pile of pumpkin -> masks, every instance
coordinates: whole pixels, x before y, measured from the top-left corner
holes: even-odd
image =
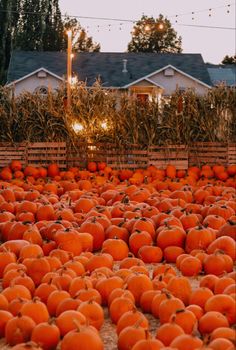
[[[28,166],[23,169],[20,161],[14,161],[0,171],[0,288],[0,328],[1,348],[19,350],[27,349],[100,350],[105,348],[101,333],[107,311],[117,334],[117,350],[231,350],[235,349],[236,333],[236,273],[234,269],[236,257],[236,165],[225,167],[221,165],[196,167],[179,171],[172,164],[161,170],[153,166],[145,169],[115,171],[103,163],[89,163],[87,171],[74,168],[62,172],[56,164],[51,164],[47,169]],[[150,317],[156,320],[155,329],[150,327]],[[115,345],[109,343],[107,349],[111,349]]]

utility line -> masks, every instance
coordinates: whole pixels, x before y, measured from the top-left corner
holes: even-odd
[[[219,29],[230,30],[236,30],[236,28],[232,27],[228,27],[214,26],[200,25],[186,24],[176,23],[177,25],[184,26],[192,27],[207,28]]]
[[[61,17],[65,17],[83,19],[97,20],[112,21],[124,22],[135,23],[139,21],[140,20],[124,19],[115,18],[101,17],[88,16],[70,15],[64,14],[63,16],[61,13]],[[197,10],[180,14],[171,15],[165,17],[169,18],[178,17],[193,14],[209,11],[210,11],[222,8],[230,8],[230,6],[234,6],[235,5],[234,3],[230,3],[230,4],[225,5],[207,9]],[[6,11],[8,10],[0,10],[0,12],[5,12],[18,14],[22,13],[32,15],[42,15],[44,16],[48,14],[46,13],[37,12],[29,11],[24,11],[22,12],[14,10]]]

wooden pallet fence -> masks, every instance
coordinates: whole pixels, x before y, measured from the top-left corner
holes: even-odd
[[[148,161],[149,165],[153,165],[157,167],[158,168],[167,168],[165,167],[169,164],[175,165],[176,169],[187,169],[188,167],[188,151],[184,145],[172,145],[163,147],[153,146],[149,148],[148,157]]]
[[[11,160],[17,160],[21,161],[22,165],[25,166],[26,164],[26,158],[27,148],[26,144],[21,143],[21,144],[0,143],[0,167],[3,167],[8,166]]]
[[[131,145],[124,147],[117,147],[117,145],[108,143],[86,144],[81,144],[77,143],[74,148],[69,148],[68,153],[67,162],[68,166],[73,166],[86,167],[89,162],[106,162],[108,166],[112,167],[114,169],[124,169],[122,168],[136,169],[141,167],[144,168],[148,165],[148,154],[147,150],[141,150],[139,145]]]
[[[10,160],[20,160],[24,167],[28,165],[39,166],[47,166],[53,162],[57,163],[61,169],[65,169],[75,166],[84,169],[90,161],[101,162],[105,162],[114,169],[122,169],[126,168],[130,169],[145,168],[152,164],[159,168],[164,168],[169,164],[175,165],[177,169],[186,169],[190,166],[195,165],[200,166],[206,163],[212,165],[219,163],[225,165],[236,164],[236,144],[208,143],[195,143],[187,149],[185,145],[153,146],[143,150],[139,145],[129,145],[120,147],[116,145],[107,143],[99,143],[95,144],[87,143],[79,143],[75,145],[69,145],[63,142],[57,143],[50,142],[46,143],[29,143],[12,144],[8,143],[0,143],[0,168],[9,165]]]
[[[87,143],[78,143],[74,144],[67,144],[67,166],[68,168],[73,167],[86,168],[87,164]]]
[[[140,168],[146,168],[148,165],[148,150],[143,149],[142,150],[140,146],[136,145],[128,145],[130,146],[120,147],[122,148],[113,147],[112,149],[108,149],[106,155],[106,161],[108,165],[114,169],[132,169],[132,170]]]
[[[47,142],[43,143],[35,143],[29,144],[27,145],[26,162],[27,165],[41,166],[46,167],[51,163],[55,163],[54,162],[58,164],[59,168],[64,169],[68,168],[67,167],[66,158],[67,151],[66,144],[65,142],[60,142],[56,143],[52,142]]]
[[[197,142],[190,146],[189,149],[189,166],[197,165],[199,167],[204,164],[208,164],[212,166],[213,165],[219,163],[223,165],[227,165],[228,159],[228,149],[227,144],[223,143],[211,142]]]
[[[230,165],[236,164],[236,144],[229,144],[228,147],[228,153],[227,160],[227,164]]]

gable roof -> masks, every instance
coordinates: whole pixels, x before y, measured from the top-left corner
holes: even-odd
[[[151,77],[165,70],[166,69],[170,68],[184,75],[189,78],[194,80],[203,85],[209,88],[210,86],[203,82],[198,79],[195,78],[175,67],[169,64],[169,65],[166,66],[154,72],[153,72],[145,77],[144,77],[125,86],[124,87],[126,88],[131,86],[143,80],[143,79],[152,82]]]
[[[100,77],[102,86],[107,87],[122,87],[127,85],[144,77],[148,76],[166,66],[171,65],[183,72],[208,85],[212,85],[210,78],[201,54],[153,53],[123,53],[83,52],[76,54],[73,60],[73,72],[78,75],[79,80],[86,81],[88,86],[93,85],[97,77]],[[66,52],[47,52],[25,51],[13,51],[8,71],[8,83],[16,80],[42,67],[57,75],[62,77],[66,72],[66,64],[67,56]],[[124,59],[127,59],[127,73],[122,73]]]
[[[15,84],[31,76],[33,76],[33,75],[38,73],[39,72],[43,71],[48,74],[55,77],[57,79],[61,81],[63,81],[63,78],[53,73],[42,67],[30,73],[25,76],[22,77],[7,84],[9,86],[13,84]]]

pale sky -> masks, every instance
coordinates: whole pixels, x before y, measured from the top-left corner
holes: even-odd
[[[167,17],[171,22],[178,35],[182,36],[182,43],[183,53],[201,53],[205,62],[209,62],[217,64],[221,62],[225,55],[235,55],[236,49],[236,31],[227,29],[205,28],[181,25],[181,24],[199,26],[227,27],[236,28],[236,15],[235,0],[161,0],[59,0],[59,4],[63,16],[66,13],[73,16],[94,17],[100,17],[114,19],[119,19],[120,21],[114,21],[96,20],[83,18],[78,18],[81,24],[96,43],[100,43],[102,52],[126,52],[128,43],[131,39],[131,31],[133,27],[132,23],[121,21],[127,19],[136,21],[140,19],[143,14],[157,18],[160,13]]]

